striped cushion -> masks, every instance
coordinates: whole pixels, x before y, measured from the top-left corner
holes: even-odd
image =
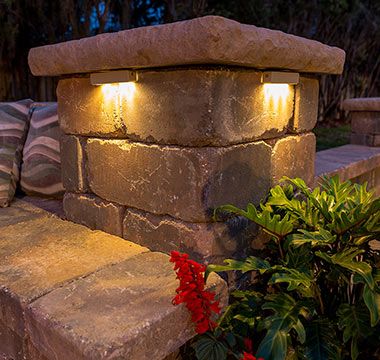
[[[14,196],[19,178],[19,171],[23,147],[28,129],[30,104],[31,105],[33,100],[23,100],[18,102],[8,103],[0,103],[0,207],[5,207],[9,205]]]
[[[59,198],[62,197],[64,190],[61,180],[61,166],[59,140],[61,135],[58,123],[57,107],[57,103],[34,103],[31,107],[31,116],[30,127],[24,149],[23,154],[23,163],[21,169],[21,187],[23,191],[29,195],[34,195]]]

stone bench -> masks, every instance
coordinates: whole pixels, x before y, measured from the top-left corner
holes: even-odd
[[[142,360],[162,359],[176,350],[194,335],[188,312],[183,306],[173,306],[171,300],[178,285],[168,256],[100,231],[93,231],[83,226],[60,219],[56,214],[62,214],[56,203],[38,199],[27,198],[16,201],[11,207],[0,210],[0,359],[29,360],[128,359]],[[222,295],[222,303],[226,302],[226,289],[224,281],[214,275],[208,286]]]
[[[376,195],[380,197],[380,148],[371,147],[359,145],[351,144],[316,152],[316,174],[315,185],[318,185],[322,177],[338,175],[342,181],[349,180],[360,183],[367,182],[369,188],[374,190]]]
[[[376,147],[376,146],[380,146],[380,98],[354,98],[350,99],[343,100],[342,106],[344,110],[349,111],[349,115],[351,120],[351,143],[353,144]]]

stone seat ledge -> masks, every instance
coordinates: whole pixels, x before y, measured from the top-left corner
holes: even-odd
[[[380,148],[364,146],[349,144],[338,147],[316,152],[315,171],[315,184],[316,186],[323,176],[333,176],[338,173],[340,178],[343,181],[355,178],[365,173],[380,167]]]
[[[371,98],[357,98],[347,99],[342,102],[342,106],[344,110],[349,111],[364,111],[369,112],[373,111],[375,112],[379,111],[380,113],[380,97],[375,97]]]
[[[34,48],[29,52],[29,65],[33,74],[37,76],[52,76],[93,72],[105,70],[128,68],[133,69],[176,66],[183,65],[224,65],[248,67],[259,69],[283,69],[309,73],[319,73],[342,74],[346,52],[338,48],[331,47],[315,41],[277,31],[244,24],[218,16],[206,16],[200,18],[168,24],[143,27],[112,33],[107,33],[87,38]]]
[[[9,208],[0,210],[0,359],[21,359],[38,360],[63,359],[67,360],[90,359],[161,359],[179,347],[194,335],[187,310],[181,306],[172,306],[171,300],[178,284],[167,255],[150,251],[146,248],[100,231],[92,231],[82,226],[61,219],[29,201],[18,200]],[[217,275],[210,279],[209,285],[222,295],[223,304],[226,299],[226,285]]]

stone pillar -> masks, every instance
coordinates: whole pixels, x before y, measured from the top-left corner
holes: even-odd
[[[250,245],[252,231],[242,222],[215,223],[212,219],[213,209],[220,205],[229,204],[245,207],[248,202],[258,203],[282,176],[301,177],[311,184],[314,178],[315,137],[311,131],[316,124],[318,105],[318,73],[341,73],[344,61],[344,51],[312,41],[278,32],[245,25],[219,17],[211,16],[172,24],[129,30],[61,44],[32,49],[28,60],[34,75],[65,75],[59,82],[57,93],[60,124],[65,134],[62,143],[63,180],[67,191],[64,202],[67,219],[115,234],[152,249],[167,252],[176,248],[204,261],[217,261],[222,258],[239,255]],[[134,83],[93,86],[90,81],[90,73],[132,68],[137,74],[138,81]],[[262,71],[271,68],[300,73],[299,84],[262,84]]]
[[[353,144],[375,147],[380,146],[380,98],[354,98],[352,99],[348,99],[343,102],[343,109],[350,112],[349,114],[351,122],[351,131],[350,142]]]

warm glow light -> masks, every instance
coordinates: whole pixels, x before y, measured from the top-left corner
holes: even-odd
[[[109,101],[114,100],[116,103],[120,100],[125,100],[129,101],[133,100],[135,92],[136,92],[136,84],[133,82],[128,82],[124,83],[108,84],[101,85],[102,92],[106,101]]]
[[[263,85],[264,87],[264,93],[265,101],[268,103],[273,103],[274,106],[276,106],[281,102],[285,102],[290,94],[291,93],[289,84],[271,84],[267,83]]]

